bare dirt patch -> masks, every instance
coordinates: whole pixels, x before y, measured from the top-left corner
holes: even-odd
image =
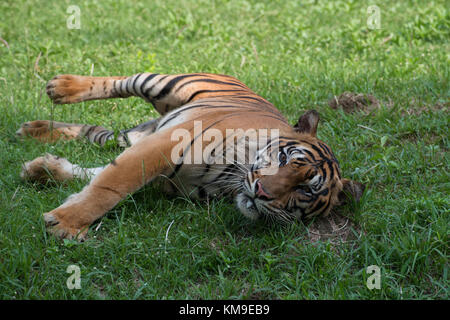
[[[413,97],[410,102],[410,106],[403,111],[402,110],[402,115],[405,116],[412,116],[410,115],[417,116],[423,114],[421,113],[434,112],[440,112],[438,111],[448,112],[448,110],[450,106],[450,102],[443,102],[445,103],[438,102],[433,105],[423,105],[417,106],[417,102]]]
[[[327,102],[331,108],[335,109],[342,108],[346,113],[350,113],[358,111],[371,112],[376,109],[380,108],[380,103],[373,95],[367,94],[347,92],[343,92],[339,97],[335,96]]]
[[[360,233],[358,226],[349,218],[333,212],[326,217],[319,217],[314,220],[311,224],[307,225],[308,237],[311,242],[323,241],[324,240],[329,240],[334,243],[344,242],[350,240],[354,240],[356,237],[355,233],[358,234]]]

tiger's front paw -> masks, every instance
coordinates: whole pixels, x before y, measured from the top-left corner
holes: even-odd
[[[49,181],[53,181],[62,182],[74,178],[72,170],[72,164],[66,159],[55,156],[47,153],[45,156],[37,158],[31,161],[27,162],[22,166],[22,170],[20,175],[23,180],[34,181],[42,183]]]
[[[46,87],[46,91],[51,100],[56,104],[68,104],[75,103],[83,101],[86,95],[92,90],[94,84],[88,77],[73,75],[58,75],[48,82]]]
[[[77,220],[74,215],[66,210],[58,208],[54,210],[43,215],[47,231],[49,233],[60,239],[67,239],[71,240],[84,241],[88,232],[89,224],[84,224]]]

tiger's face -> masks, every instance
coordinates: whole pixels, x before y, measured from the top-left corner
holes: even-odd
[[[235,200],[238,207],[243,214],[252,219],[258,219],[261,215],[272,220],[279,220],[287,222],[298,218],[309,218],[319,215],[327,215],[333,207],[344,202],[347,194],[352,196],[358,201],[362,194],[364,189],[362,184],[346,179],[341,178],[339,164],[332,152],[330,147],[323,142],[316,138],[316,133],[319,116],[316,111],[309,111],[299,119],[298,123],[294,128],[295,132],[292,137],[280,139],[275,158],[278,167],[275,174],[265,175],[261,167],[257,167],[247,173],[242,182],[241,192],[237,194]]]

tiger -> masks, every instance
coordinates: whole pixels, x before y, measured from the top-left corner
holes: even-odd
[[[48,143],[60,140],[85,139],[102,146],[112,140],[125,149],[117,158],[101,167],[87,168],[71,163],[67,159],[47,154],[23,164],[20,175],[23,180],[45,183],[50,181],[62,183],[72,179],[85,179],[89,183],[79,192],[71,195],[58,207],[43,215],[47,232],[61,239],[85,240],[90,226],[113,208],[121,200],[149,183],[160,181],[164,192],[171,194],[181,194],[200,199],[228,197],[243,215],[252,220],[264,219],[288,223],[328,215],[333,208],[352,201],[359,202],[364,190],[364,184],[342,177],[339,163],[329,146],[316,137],[320,115],[316,110],[310,110],[301,115],[293,126],[272,103],[257,94],[235,77],[209,73],[168,74],[139,73],[131,76],[112,76],[100,77],[65,74],[56,76],[47,83],[45,91],[54,104],[71,104],[100,99],[139,97],[152,104],[160,116],[132,128],[115,132],[102,126],[42,120],[31,121],[22,124],[16,134],[21,137],[30,137],[38,141]],[[228,130],[252,131],[262,135],[272,131],[278,133],[257,144],[254,137],[240,134],[226,140]],[[197,147],[197,143],[212,130],[221,136]],[[173,138],[176,132],[189,133],[182,145],[180,136]],[[185,160],[195,157],[193,150],[204,154],[195,162]],[[251,145],[255,152],[240,156]],[[230,150],[236,151],[231,159],[223,153]]]

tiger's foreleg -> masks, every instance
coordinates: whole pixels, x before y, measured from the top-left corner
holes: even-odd
[[[125,150],[122,154],[95,176],[91,182],[79,193],[72,195],[59,207],[45,214],[44,219],[49,232],[61,238],[72,238],[84,239],[89,226],[111,209],[122,199],[151,181],[159,175],[170,171],[174,164],[171,159],[171,152],[170,131],[164,130],[145,137],[131,147]]]

